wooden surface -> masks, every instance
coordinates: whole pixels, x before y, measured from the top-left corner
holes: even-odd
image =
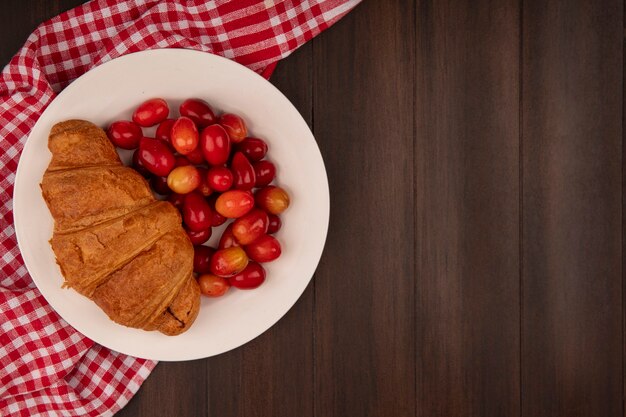
[[[244,417],[425,417],[624,416],[624,366],[623,219],[624,14],[622,1],[454,0],[368,1],[282,62],[271,80],[295,105],[312,128],[324,156],[331,189],[331,220],[326,248],[313,282],[290,312],[266,333],[239,349],[206,360],[160,364],[119,416]],[[3,0],[0,4],[0,63],[5,64],[39,22],[77,4],[80,0]]]

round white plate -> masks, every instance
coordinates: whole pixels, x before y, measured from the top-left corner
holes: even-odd
[[[329,195],[327,178],[320,151],[308,126],[289,100],[267,81],[252,71],[234,62],[211,54],[182,49],[162,49],[130,54],[104,64],[88,72],[69,85],[46,109],[33,128],[20,159],[14,188],[14,219],[18,243],[27,268],[37,286],[48,302],[69,324],[94,341],[114,350],[137,357],[170,361],[189,360],[213,356],[245,344],[272,326],[293,306],[311,279],[321,256],[326,236],[329,216]],[[169,337],[162,334],[124,327],[113,322],[91,301],[70,289],[61,289],[63,279],[48,241],[52,236],[53,220],[42,197],[39,185],[51,156],[47,146],[48,133],[55,123],[69,119],[85,119],[104,127],[114,120],[129,118],[135,106],[151,97],[164,97],[176,115],[178,106],[185,98],[194,97],[205,99],[218,111],[238,113],[246,120],[251,133],[266,140],[269,145],[268,157],[277,165],[277,182],[291,194],[292,206],[282,215],[283,227],[276,235],[284,251],[279,259],[266,265],[267,281],[254,291],[231,289],[224,297],[214,299],[203,297],[199,316],[191,328],[180,336]],[[212,244],[220,235],[215,229]]]

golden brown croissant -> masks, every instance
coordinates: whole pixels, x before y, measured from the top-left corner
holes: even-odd
[[[135,171],[123,166],[113,146],[102,129],[87,121],[69,120],[55,125],[51,130],[48,144],[53,156],[41,184],[43,196],[55,221],[54,232],[50,243],[65,279],[65,285],[90,298],[114,321],[123,325],[148,330],[157,330],[168,335],[180,334],[189,328],[197,316],[200,302],[200,291],[193,274],[193,247],[182,227],[180,213],[169,203],[156,200],[144,178]]]

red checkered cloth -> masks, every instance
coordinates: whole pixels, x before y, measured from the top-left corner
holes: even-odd
[[[122,408],[136,392],[155,366],[155,362],[131,357],[103,348],[76,331],[57,315],[34,286],[17,248],[12,217],[12,193],[18,159],[28,134],[41,113],[60,90],[77,77],[100,64],[125,54],[154,48],[188,48],[226,56],[268,77],[276,62],[331,25],[356,5],[360,0],[264,0],[213,1],[191,0],[94,0],[43,23],[30,35],[25,44],[0,74],[0,232],[0,416],[110,416]]]

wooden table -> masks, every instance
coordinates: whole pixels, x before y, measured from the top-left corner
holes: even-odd
[[[436,416],[594,416],[624,416],[623,187],[624,19],[622,1],[457,0],[425,1],[368,0],[332,28],[282,62],[271,81],[295,104],[314,131],[328,170],[332,204],[327,246],[314,279],[293,309],[268,332],[239,349],[206,360],[160,364],[120,416],[283,416],[287,417]],[[37,23],[77,4],[81,0],[3,0],[0,4],[0,63],[6,63]]]

